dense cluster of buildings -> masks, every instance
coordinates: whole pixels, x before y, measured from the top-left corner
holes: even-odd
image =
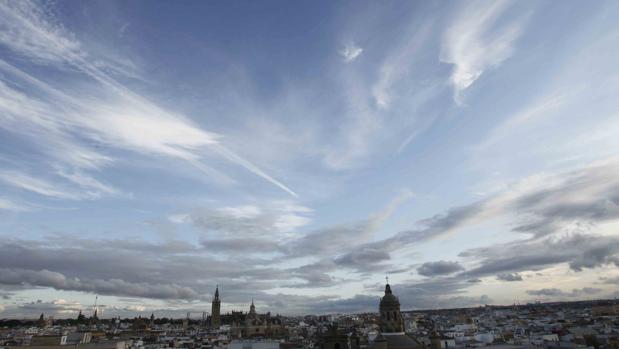
[[[258,313],[252,301],[248,312],[237,311],[221,314],[221,299],[217,288],[212,302],[211,315],[207,317],[204,312],[202,319],[167,319],[138,317],[133,319],[99,319],[95,313],[89,319],[80,313],[77,319],[54,320],[43,315],[37,320],[0,320],[0,348],[14,349],[139,349],[187,348],[192,349],[441,349],[474,348],[495,349],[539,348],[548,349],[619,349],[619,307],[612,301],[599,301],[534,304],[507,307],[489,306],[473,308],[401,312],[399,299],[393,292],[390,285],[386,284],[384,294],[379,303],[379,312],[350,315],[333,315],[293,317]]]

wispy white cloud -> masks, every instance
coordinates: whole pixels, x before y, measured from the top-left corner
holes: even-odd
[[[515,177],[515,173],[553,169],[571,166],[616,154],[619,148],[619,142],[615,136],[619,129],[615,96],[619,88],[619,79],[613,65],[619,55],[617,43],[619,31],[612,25],[604,34],[585,38],[576,36],[567,40],[566,54],[547,50],[538,54],[545,59],[553,60],[559,69],[554,70],[541,80],[540,87],[533,95],[524,94],[518,97],[519,101],[516,108],[497,112],[500,121],[472,148],[473,166],[483,172],[493,172],[495,177]],[[603,23],[606,16],[601,14],[589,23],[595,27]],[[522,91],[529,88],[528,82]]]
[[[87,191],[88,195],[92,196],[97,197],[104,195],[118,195],[121,193],[118,189],[106,184],[87,174],[82,172],[68,172],[60,170],[57,174],[69,181],[74,183],[82,188]]]
[[[72,35],[61,27],[51,23],[42,9],[29,2],[20,2],[19,4],[3,3],[0,7],[0,14],[4,19],[5,35],[0,36],[0,43],[18,54],[24,55],[31,59],[59,68],[66,66],[76,69],[101,84],[99,90],[89,91],[99,101],[71,96],[54,87],[5,62],[1,66],[23,81],[39,88],[47,98],[43,100],[11,90],[11,94],[20,97],[19,104],[2,102],[4,108],[11,107],[15,116],[27,114],[36,127],[55,131],[52,140],[63,144],[76,160],[82,161],[92,159],[106,158],[104,155],[86,154],[77,139],[86,137],[107,146],[153,155],[164,155],[183,159],[210,173],[216,172],[202,162],[201,151],[210,150],[275,185],[295,197],[294,192],[254,164],[228,149],[220,141],[220,136],[204,130],[182,115],[161,108],[144,97],[135,93],[120,83],[102,69],[100,64],[93,64],[94,59]],[[34,110],[28,107],[31,103],[42,107]]]
[[[416,62],[416,57],[420,56],[420,50],[422,50],[430,37],[432,27],[431,22],[426,22],[419,26],[414,26],[411,28],[412,34],[406,35],[402,43],[387,53],[385,58],[380,67],[379,72],[379,77],[372,87],[372,94],[376,104],[380,107],[387,108],[393,99],[393,86],[398,82],[406,79],[414,66]]]
[[[46,15],[43,8],[30,1],[11,2],[3,1],[0,5],[0,14],[3,20],[0,25],[0,43],[9,46],[15,51],[40,63],[52,64],[63,63],[69,58],[82,56],[81,45],[76,39],[60,25],[55,25],[44,19]]]
[[[67,191],[56,188],[56,186],[46,181],[32,177],[24,173],[4,171],[0,173],[0,181],[24,190],[30,191],[40,195],[57,198],[70,199],[74,199],[78,198],[75,194]]]
[[[539,121],[542,118],[552,116],[554,112],[565,106],[567,100],[568,94],[564,93],[555,93],[544,97],[511,116],[492,130],[476,148],[480,151],[484,149],[489,149],[496,146],[496,143],[503,139],[512,135],[514,130]]]
[[[32,209],[31,208],[27,206],[20,203],[18,203],[10,199],[2,197],[0,197],[0,210],[13,211],[18,212],[29,211]]]
[[[580,82],[571,84],[570,79],[561,78],[545,93],[522,106],[499,123],[477,144],[471,148],[472,164],[474,168],[483,172],[494,172],[494,176],[507,180],[516,173],[542,169],[552,170],[602,158],[616,154],[619,144],[615,136],[619,128],[613,98],[607,93],[614,88],[612,78],[600,80],[600,84],[592,87],[583,87]],[[584,114],[597,116],[594,118],[582,118]]]
[[[340,54],[343,58],[346,63],[349,63],[353,61],[359,57],[362,53],[364,49],[360,47],[353,43],[348,43],[350,44],[345,45],[343,49],[339,51]]]
[[[418,69],[427,63],[436,64],[435,56],[427,54],[431,50],[434,26],[432,21],[412,15],[409,19],[410,24],[406,25],[393,37],[386,41],[368,43],[368,58],[363,67],[352,66],[348,69],[342,69],[338,75],[343,95],[341,99],[343,106],[342,121],[338,123],[338,133],[333,142],[325,152],[324,161],[329,168],[340,170],[347,170],[367,165],[368,159],[391,149],[403,149],[419,134],[428,127],[437,116],[436,109],[431,113],[424,110],[430,103],[445,87],[444,80],[433,77],[426,69]],[[364,27],[354,35],[372,37],[374,28]],[[398,146],[391,140],[405,138]],[[359,23],[365,23],[367,19],[363,18]]]
[[[260,177],[261,177],[276,186],[283,190],[294,197],[298,197],[298,195],[293,191],[281,182],[265,172],[257,166],[248,160],[240,156],[224,146],[220,144],[217,144],[212,147],[214,151],[221,155],[228,160],[241,166]]]
[[[261,238],[267,236],[273,244],[294,237],[298,237],[298,229],[310,224],[313,210],[294,201],[277,200],[268,202],[252,203],[244,205],[197,209],[187,213],[178,213],[168,216],[169,220],[174,223],[192,223],[212,239],[232,238]]]
[[[360,290],[358,281],[343,280],[346,274],[372,278],[386,270],[399,270],[403,301],[420,307],[437,306],[439,301],[496,280],[497,274],[529,284],[529,269],[571,264],[571,269],[608,268],[617,256],[616,240],[586,234],[598,224],[610,238],[617,221],[617,161],[573,171],[502,181],[501,189],[477,202],[442,210],[443,200],[463,202],[458,186],[474,182],[462,161],[431,190],[438,196],[415,213],[395,211],[413,195],[406,191],[377,213],[371,206],[390,188],[436,181],[444,159],[460,158],[460,150],[485,130],[494,130],[480,148],[489,149],[519,169],[527,165],[514,159],[530,147],[536,155],[559,143],[553,137],[586,144],[593,154],[615,150],[618,123],[605,123],[593,107],[601,100],[596,98],[567,122],[573,95],[549,95],[529,104],[519,92],[505,96],[505,116],[515,115],[502,125],[481,101],[469,128],[452,128],[453,123],[433,123],[439,118],[453,116],[452,87],[458,102],[477,80],[511,56],[524,21],[508,2],[456,4],[464,8],[444,35],[438,30],[446,5],[416,6],[410,17],[391,12],[363,14],[375,22],[359,21],[343,37],[361,38],[319,63],[329,69],[307,78],[295,75],[276,88],[252,74],[255,62],[232,62],[243,76],[209,71],[207,76],[227,80],[224,84],[176,74],[194,72],[192,65],[148,76],[170,78],[172,87],[182,78],[183,89],[170,88],[153,98],[145,89],[138,67],[122,57],[92,48],[86,33],[73,36],[33,2],[1,3],[0,28],[16,35],[0,34],[0,47],[5,54],[0,61],[0,132],[13,138],[2,144],[10,165],[20,170],[1,169],[0,184],[12,197],[0,198],[0,210],[15,211],[45,207],[16,200],[40,196],[76,201],[125,194],[117,184],[139,181],[143,175],[157,177],[145,164],[162,170],[232,184],[242,174],[296,196],[284,182],[302,183],[304,202],[268,200],[257,186],[239,193],[213,188],[197,188],[167,176],[148,179],[173,192],[174,214],[158,201],[136,203],[133,221],[144,222],[143,215],[167,215],[167,220],[148,219],[148,224],[161,232],[162,244],[141,224],[133,239],[96,240],[69,235],[54,239],[0,242],[4,284],[14,288],[46,287],[49,292],[103,292],[111,295],[171,299],[202,301],[204,287],[214,281],[226,284],[229,300],[242,301],[257,295],[271,310],[285,304],[289,311],[309,299],[293,299],[294,287],[305,287],[304,294],[325,294],[330,289]],[[348,301],[347,311],[376,308],[376,297],[366,295],[309,309],[332,311]],[[419,265],[427,277],[450,278],[476,268],[466,279],[416,283],[405,281]],[[595,239],[594,250],[612,240],[613,252],[597,262],[579,243]],[[477,247],[488,248],[478,254],[442,256],[421,251],[470,249]],[[578,224],[586,225],[581,239],[569,239],[573,244],[562,243],[561,236]],[[119,29],[149,49],[160,49],[140,39],[140,26]],[[438,47],[442,43],[441,61],[454,65],[449,86],[444,70],[452,67],[437,60]],[[291,64],[273,72],[276,80],[299,66]],[[404,19],[385,35],[385,20]],[[496,165],[496,159],[481,155],[484,168]],[[409,144],[420,148],[394,156],[393,149],[404,150]],[[569,122],[577,132],[556,134]],[[206,110],[204,115],[181,114],[181,110]],[[614,98],[609,82],[595,79]],[[309,207],[311,194],[313,204],[325,206],[314,214]],[[615,58],[597,51],[586,49],[587,55]],[[486,245],[514,238],[515,245]],[[514,105],[525,107],[516,115],[507,108]],[[139,182],[135,191],[153,189]],[[144,57],[158,66],[159,56]],[[512,251],[526,251],[527,261]],[[569,68],[587,75],[591,69]],[[590,122],[576,122],[595,118],[595,133]],[[518,68],[528,68],[528,62],[518,61]],[[605,65],[589,64],[606,73]],[[342,43],[335,34],[325,39]],[[369,209],[375,214],[354,217]],[[432,124],[432,131],[425,139],[423,134]],[[337,222],[344,215],[352,223]],[[581,285],[560,286],[566,291]],[[62,221],[52,228],[62,232]],[[114,230],[96,226],[88,230]],[[476,286],[463,280],[478,279]],[[207,106],[216,103],[217,114]],[[25,160],[19,156],[32,149]],[[508,152],[505,145],[517,145]]]
[[[346,119],[341,123],[340,130],[341,136],[336,141],[325,153],[324,160],[328,167],[338,170],[342,170],[359,167],[371,151],[371,146],[375,140],[376,134],[378,134],[383,127],[380,116],[376,114],[368,104],[367,93],[361,87],[352,87],[348,94],[348,108],[351,109]]]
[[[103,183],[87,175],[76,173],[69,173],[59,172],[60,176],[78,185],[83,191],[68,187],[58,182],[34,177],[26,173],[15,171],[0,171],[0,181],[17,188],[48,197],[60,199],[80,200],[85,199],[95,199],[104,196],[116,195],[121,194],[117,189]]]
[[[504,0],[490,3],[479,1],[467,3],[464,8],[459,10],[457,15],[445,33],[439,58],[443,62],[454,65],[450,78],[450,82],[454,90],[454,98],[457,103],[462,103],[461,93],[470,86],[487,70],[498,66],[513,54],[515,41],[522,33],[527,17],[522,17],[504,22],[500,21],[501,17],[511,5],[510,1]]]

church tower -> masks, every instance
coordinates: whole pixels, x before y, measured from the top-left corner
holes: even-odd
[[[248,313],[246,318],[248,321],[252,320],[256,320],[258,316],[257,315],[253,299],[252,298],[252,303],[251,303],[249,312]]]
[[[380,315],[380,329],[381,333],[404,333],[404,327],[403,320],[400,313],[400,304],[399,300],[392,292],[390,285],[387,283],[385,287],[385,295],[381,298],[379,307]]]
[[[424,347],[415,339],[405,334],[404,323],[400,311],[400,304],[399,300],[393,293],[387,279],[384,296],[380,300],[379,308],[380,316],[380,334],[375,338],[373,343],[367,349],[421,349]]]
[[[216,289],[212,303],[211,318],[211,327],[214,328],[219,328],[221,324],[220,315],[220,308],[221,302],[219,296],[218,286],[217,285]]]
[[[252,298],[252,304],[251,302],[249,314],[256,315],[256,312],[254,302]]]

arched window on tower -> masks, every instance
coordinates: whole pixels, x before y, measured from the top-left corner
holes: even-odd
[[[340,343],[338,342],[334,344],[334,349],[340,349]]]

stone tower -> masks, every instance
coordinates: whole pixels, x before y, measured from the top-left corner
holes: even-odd
[[[212,303],[211,318],[211,327],[214,328],[219,328],[221,324],[220,315],[220,308],[221,302],[219,296],[218,286],[217,285],[216,289]]]
[[[388,282],[386,283],[384,296],[380,300],[379,310],[380,314],[380,334],[374,340],[368,349],[422,349],[423,347],[419,342],[405,333],[404,324],[400,311],[400,303],[398,298],[394,295]]]
[[[400,313],[400,304],[399,300],[392,292],[390,285],[387,282],[385,289],[385,295],[381,298],[379,307],[380,315],[380,329],[381,333],[404,333],[404,327],[403,320]]]

